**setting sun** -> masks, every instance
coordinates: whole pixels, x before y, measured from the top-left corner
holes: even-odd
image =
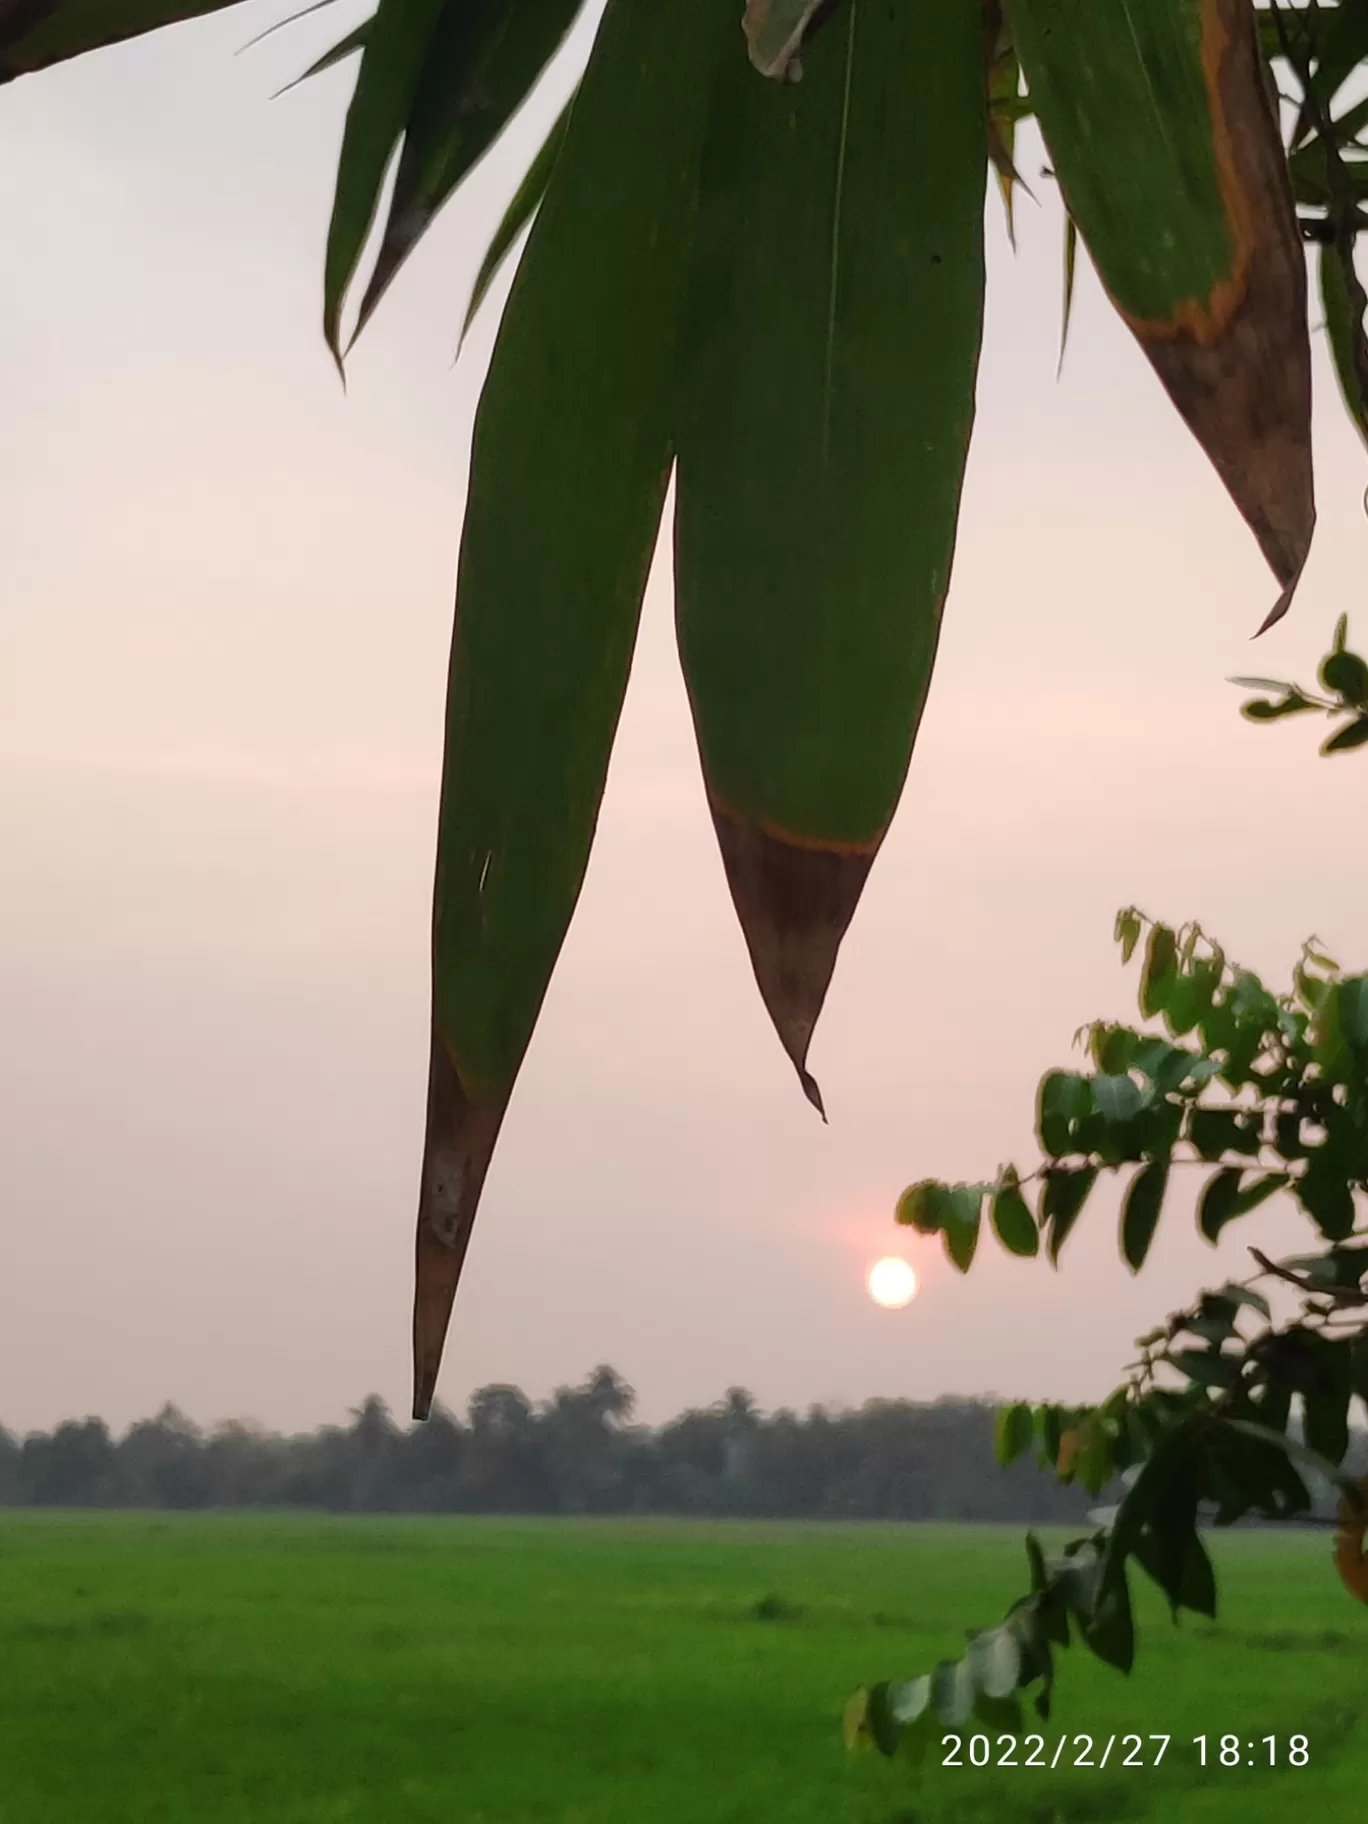
[[[898,1257],[886,1257],[872,1264],[867,1275],[867,1286],[870,1296],[875,1303],[886,1309],[900,1309],[909,1304],[915,1296],[918,1288],[917,1275],[908,1262]]]

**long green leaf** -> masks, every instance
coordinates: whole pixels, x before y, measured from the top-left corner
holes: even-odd
[[[1315,520],[1310,431],[1311,388],[1304,261],[1277,120],[1268,95],[1250,0],[1010,0],[1017,48],[1065,201],[1106,288],[1251,527],[1282,589],[1265,627],[1285,613],[1309,548]]]
[[[556,120],[510,202],[486,251],[474,283],[461,331],[463,341],[490,287],[520,234],[540,206],[561,148],[573,100],[573,96]]]
[[[280,31],[285,30],[307,17],[324,10],[333,4],[336,0],[312,0],[293,13],[274,21],[257,32],[240,47],[238,54],[251,50]]]
[[[709,798],[731,890],[764,1001],[810,1100],[822,1106],[805,1058],[842,938],[900,796],[935,654],[972,418],[983,296],[983,227],[987,158],[980,0],[924,0],[895,7],[852,0],[806,48],[800,85],[759,83],[740,58],[724,67],[707,148],[681,373],[675,540],[678,638]]]
[[[0,0],[0,83],[134,37],[238,4],[241,0]]]
[[[1363,439],[1368,443],[1368,331],[1364,330],[1368,298],[1355,264],[1355,235],[1341,223],[1333,240],[1319,247],[1318,276],[1326,330],[1337,380],[1348,412]]]
[[[446,0],[424,64],[407,123],[388,216],[373,272],[362,300],[353,341],[371,317],[393,279],[446,202],[506,126],[564,40],[584,4],[578,0]]]
[[[434,892],[432,1041],[428,1112],[419,1206],[414,1331],[415,1415],[425,1416],[432,1397],[447,1325],[489,1161],[586,869],[671,463],[675,341],[713,64],[738,48],[733,0],[694,0],[663,32],[658,0],[609,0],[556,165],[510,295],[478,412],[458,578]]]
[[[274,93],[273,99],[277,99],[303,83],[329,70],[364,48],[369,35],[371,21],[367,19],[362,21],[310,64],[303,72]]]
[[[1317,108],[1329,115],[1335,96],[1356,69],[1368,56],[1368,0],[1342,0],[1333,10],[1319,7],[1301,20],[1284,20],[1284,29],[1292,34],[1300,24],[1313,23],[1312,43],[1317,57],[1313,78],[1316,96],[1303,98],[1293,131],[1292,144],[1298,144],[1312,129]],[[1280,0],[1285,13],[1291,10]]]
[[[379,0],[369,28],[344,129],[325,255],[323,328],[327,343],[341,371],[340,316],[374,218],[385,174],[406,127],[444,0]]]
[[[1077,255],[1077,227],[1071,217],[1065,214],[1063,299],[1058,367],[1057,372],[1062,373],[1072,315],[1075,291]]]

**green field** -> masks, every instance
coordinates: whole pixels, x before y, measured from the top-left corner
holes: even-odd
[[[920,1670],[961,1645],[964,1624],[993,1622],[1023,1581],[1019,1531],[988,1528],[72,1514],[0,1514],[0,1824],[603,1824],[941,1824],[941,1820],[1071,1824],[1155,1817],[1167,1824],[1247,1824],[1305,1802],[1329,1820],[1361,1816],[1368,1773],[1368,1616],[1333,1579],[1326,1535],[1224,1537],[1217,1546],[1223,1605],[1219,1628],[1170,1625],[1161,1603],[1141,1594],[1138,1668],[1129,1681],[1070,1649],[1047,1751],[1063,1730],[1094,1735],[1161,1732],[1173,1736],[1158,1768],[928,1768],[921,1776],[872,1755],[847,1757],[838,1739],[842,1700],[861,1681]],[[1307,1767],[1200,1769],[1193,1735],[1309,1736]]]

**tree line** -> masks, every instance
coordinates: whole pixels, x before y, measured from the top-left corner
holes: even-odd
[[[734,1387],[712,1406],[686,1411],[658,1428],[634,1423],[635,1394],[617,1370],[605,1366],[536,1404],[514,1385],[487,1385],[473,1395],[463,1418],[439,1409],[422,1425],[404,1428],[376,1395],[352,1411],[349,1424],[286,1437],[235,1420],[204,1431],[171,1405],[116,1438],[100,1418],[74,1419],[19,1439],[0,1427],[0,1505],[166,1508],[314,1508],[338,1512],[463,1512],[501,1514],[653,1514],[786,1518],[1078,1522],[1095,1499],[1022,1461],[1003,1471],[995,1461],[992,1404],[950,1396],[928,1403],[873,1399],[856,1410],[761,1413],[751,1393]]]

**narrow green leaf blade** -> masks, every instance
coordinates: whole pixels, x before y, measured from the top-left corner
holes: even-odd
[[[303,83],[329,70],[364,48],[369,33],[370,23],[368,18],[360,23],[315,60],[300,74],[274,93],[273,99],[277,99]]]
[[[345,300],[374,218],[385,174],[406,127],[418,84],[445,0],[379,0],[369,27],[343,134],[325,255],[323,328],[326,341],[341,372],[341,318]]]
[[[365,327],[391,283],[444,205],[502,132],[561,45],[582,8],[583,0],[456,0],[445,0],[424,62],[408,118],[387,219],[376,262],[360,306],[353,342]],[[538,160],[543,191],[548,167],[544,148]]]
[[[805,50],[801,84],[759,83],[742,58],[725,68],[710,131],[682,366],[675,534],[678,641],[718,842],[761,994],[810,1101],[822,1104],[805,1058],[845,931],[899,799],[934,660],[972,418],[983,301],[983,220],[987,167],[982,31],[979,0],[921,0],[915,6],[843,6]]]
[[[1076,280],[1077,247],[1078,235],[1077,227],[1071,216],[1066,213],[1064,243],[1064,282],[1058,371],[1062,373],[1072,315]]]
[[[461,329],[462,343],[490,287],[519,236],[540,206],[562,145],[573,100],[573,96],[556,120],[518,187],[487,249],[476,278]]]
[[[488,1164],[586,869],[671,465],[676,335],[713,68],[735,44],[734,0],[697,0],[662,34],[655,0],[609,0],[553,176],[510,294],[478,412],[457,586],[434,893],[432,1050],[428,1113],[419,1204],[415,1312],[415,1413],[424,1417],[432,1396],[447,1325]]]
[[[1255,534],[1282,589],[1265,627],[1284,614],[1309,550],[1315,516],[1311,456],[1311,382],[1303,251],[1276,115],[1268,96],[1252,6],[1245,0],[1117,0],[1011,0],[1017,49],[1066,204],[1108,292]]]
[[[1321,300],[1334,370],[1347,410],[1362,438],[1368,443],[1368,333],[1365,329],[1365,312],[1368,308],[1368,297],[1355,267],[1353,241],[1340,236],[1319,248],[1318,273]]]
[[[236,5],[240,0],[5,0],[0,6],[0,84],[98,49]]]

